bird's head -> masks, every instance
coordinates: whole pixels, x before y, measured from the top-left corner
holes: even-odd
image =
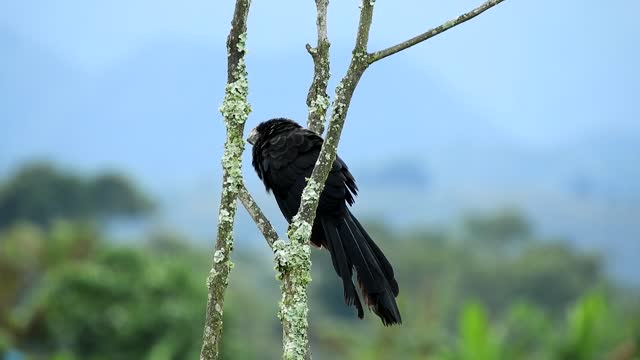
[[[249,144],[254,145],[258,140],[260,136],[258,131],[258,127],[257,127],[255,128],[254,128],[250,131],[248,136],[246,140]]]
[[[301,126],[295,122],[289,119],[283,118],[276,118],[265,121],[261,123],[250,131],[248,136],[246,140],[249,144],[254,145],[262,138],[268,138],[276,134],[287,131],[290,131],[294,129],[301,128]]]

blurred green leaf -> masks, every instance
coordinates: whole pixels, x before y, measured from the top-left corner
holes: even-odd
[[[572,307],[568,313],[567,326],[567,335],[559,350],[561,358],[566,359],[585,360],[601,358],[602,355],[598,349],[598,343],[602,335],[603,326],[608,317],[607,312],[607,305],[604,297],[600,292],[595,292],[585,296]]]
[[[464,234],[445,228],[415,228],[404,231],[384,228],[381,223],[367,228],[393,264],[401,290],[397,301],[403,315],[403,326],[385,328],[371,312],[360,322],[351,308],[345,306],[341,283],[325,250],[313,250],[313,280],[310,290],[311,338],[314,359],[421,359],[466,360],[521,359],[525,360],[590,359],[628,360],[637,357],[640,326],[640,296],[637,290],[620,287],[605,275],[599,255],[579,251],[558,240],[540,239],[518,214],[481,214],[481,225],[468,226]],[[47,227],[18,220],[0,231],[0,343],[14,353],[22,351],[26,359],[198,359],[206,297],[205,279],[211,262],[209,251],[192,245],[178,234],[159,230],[131,246],[117,246],[101,237],[100,229],[85,219],[63,220],[47,217]],[[224,307],[225,331],[221,352],[224,359],[277,359],[281,351],[281,329],[276,314],[280,297],[270,252],[240,247],[233,254],[235,265]],[[112,202],[104,209],[126,209],[115,194]],[[108,186],[118,187],[118,178],[103,180]]]
[[[494,360],[499,359],[499,343],[490,329],[487,314],[483,307],[477,303],[469,303],[464,308],[459,322],[460,334],[459,346],[460,350],[459,355],[461,360]]]

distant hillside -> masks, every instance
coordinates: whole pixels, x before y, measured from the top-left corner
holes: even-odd
[[[374,216],[395,224],[436,223],[455,219],[468,210],[511,205],[525,210],[548,236],[564,236],[584,246],[606,250],[615,273],[640,280],[634,266],[640,246],[640,134],[610,131],[592,136],[576,130],[574,142],[537,147],[524,144],[507,134],[488,116],[430,74],[399,58],[371,69],[363,78],[353,100],[339,151],[361,184],[361,193],[354,211],[365,216]],[[150,44],[119,64],[98,73],[83,73],[30,40],[0,28],[4,56],[0,57],[0,115],[2,126],[0,146],[0,174],[5,174],[27,159],[43,157],[88,171],[104,168],[118,168],[131,174],[160,198],[167,211],[157,220],[209,242],[214,234],[220,178],[220,159],[224,132],[218,111],[226,73],[226,55],[202,43],[163,42]],[[249,59],[252,111],[248,128],[269,117],[288,116],[303,122],[306,116],[305,100],[311,62],[301,47],[300,52],[274,55],[256,54]],[[248,151],[244,156],[248,185],[283,230],[283,223],[272,200],[266,194],[250,168]],[[245,216],[236,230],[238,238],[259,237]],[[333,83],[345,64],[335,63]]]

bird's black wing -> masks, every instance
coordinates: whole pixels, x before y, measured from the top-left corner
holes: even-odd
[[[265,143],[261,152],[262,161],[261,165],[264,172],[264,180],[266,188],[271,189],[284,216],[289,223],[299,208],[301,195],[306,183],[305,179],[309,177],[313,169],[321,147],[322,139],[314,133],[302,129],[274,136]]]
[[[297,130],[274,136],[265,145],[261,152],[261,165],[264,175],[265,186],[272,190],[279,207],[289,222],[299,209],[302,192],[317,160],[323,141],[321,137],[307,129],[297,129]],[[344,212],[345,202],[352,204],[357,190],[354,179],[344,162],[338,157],[334,162],[322,193],[318,207],[318,211],[326,214]]]

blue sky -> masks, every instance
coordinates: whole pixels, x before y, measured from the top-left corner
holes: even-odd
[[[635,24],[635,16],[640,8],[638,1],[587,2],[583,0],[545,1],[509,0],[470,22],[441,36],[374,67],[366,77],[377,71],[391,71],[401,60],[415,63],[416,68],[435,76],[481,111],[488,113],[500,128],[527,144],[546,145],[557,141],[570,142],[578,133],[597,134],[603,131],[639,132],[639,112],[634,98],[640,87],[638,39],[640,30]],[[222,52],[232,9],[232,1],[90,1],[73,0],[55,1],[4,1],[0,4],[0,25],[34,41],[77,69],[92,74],[98,74],[152,43],[172,40],[201,44]],[[307,60],[301,45],[314,40],[313,1],[254,1],[250,21],[249,47],[253,56],[278,58],[284,56]],[[407,38],[477,5],[479,1],[378,1],[371,39],[371,49],[378,49]],[[345,57],[352,43],[357,15],[357,0],[332,2],[330,10],[330,36],[337,56]]]
[[[524,209],[545,233],[578,239],[581,243],[604,250],[623,273],[633,273],[635,255],[640,252],[640,126],[640,48],[640,28],[637,24],[640,2],[631,0],[594,1],[508,0],[484,14],[433,39],[373,65],[364,76],[354,96],[339,152],[360,180],[386,170],[386,162],[402,158],[427,174],[429,189],[404,189],[399,193],[381,187],[363,186],[356,213],[365,209],[380,217],[407,207],[413,209],[413,222],[440,222],[470,209],[512,206]],[[164,220],[182,226],[181,230],[212,236],[219,185],[219,167],[224,131],[217,108],[222,98],[226,73],[225,41],[232,13],[233,1],[103,0],[0,0],[0,174],[5,174],[28,159],[44,157],[78,169],[90,170],[117,168],[133,175],[170,205]],[[315,41],[315,6],[313,0],[253,1],[250,15],[247,59],[253,110],[247,126],[277,115],[304,121],[306,92],[311,78],[312,64],[303,44]],[[372,51],[398,43],[479,5],[482,0],[430,1],[377,1],[370,41]],[[332,86],[345,71],[355,34],[359,1],[332,1],[329,11],[329,34],[332,44]],[[275,218],[279,216],[252,173],[245,167],[248,184]],[[590,194],[576,195],[575,184]]]

